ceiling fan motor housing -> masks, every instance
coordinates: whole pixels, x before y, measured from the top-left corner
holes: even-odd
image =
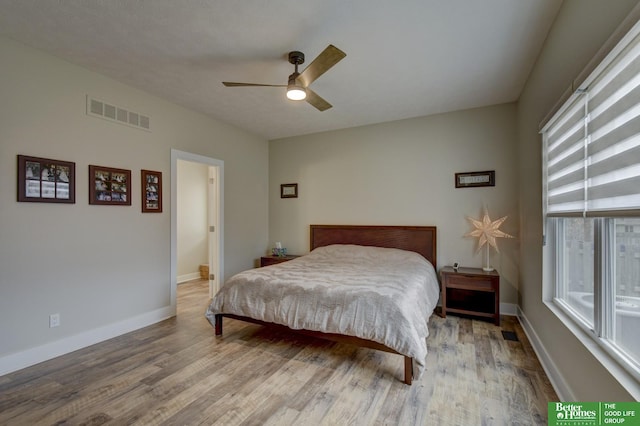
[[[295,65],[299,65],[304,63],[305,57],[303,53],[299,51],[291,51],[288,56],[288,59],[290,63]]]

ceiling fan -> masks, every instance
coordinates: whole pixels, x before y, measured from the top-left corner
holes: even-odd
[[[226,87],[287,87],[287,98],[294,100],[305,100],[310,104],[320,111],[325,111],[333,106],[314,92],[308,86],[314,81],[346,56],[344,52],[332,45],[328,45],[300,74],[298,71],[298,65],[304,64],[305,58],[304,53],[297,51],[288,52],[288,61],[295,66],[295,71],[288,77],[288,84],[282,85],[230,82],[222,82]]]

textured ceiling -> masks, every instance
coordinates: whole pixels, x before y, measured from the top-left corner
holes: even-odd
[[[176,103],[270,139],[286,137],[516,101],[562,2],[553,0],[282,0],[0,0],[0,34]],[[289,51],[299,50],[305,53],[308,63],[329,44],[335,44],[348,56],[310,86],[334,107],[321,113],[307,103],[286,100],[284,88],[226,88],[220,82],[227,81],[285,84],[294,67],[285,59]]]

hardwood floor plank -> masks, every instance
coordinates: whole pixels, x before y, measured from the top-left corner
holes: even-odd
[[[339,365],[343,363],[345,358],[350,358],[358,349],[353,346],[331,343],[331,350],[317,345],[301,354],[300,359],[307,364],[311,363],[315,365],[315,372],[298,392],[288,398],[285,405],[266,421],[267,424],[302,424],[309,422],[313,419],[322,419],[326,414],[337,398],[333,393],[329,394],[325,391],[327,382],[335,373]],[[294,413],[298,413],[293,422],[287,423],[283,420],[294,415]],[[279,418],[284,422],[279,423]]]
[[[258,406],[266,399],[279,399],[283,388],[294,392],[298,385],[294,381],[286,385],[286,378],[279,377],[281,373],[288,374],[283,367],[301,348],[295,348],[295,353],[291,351],[291,346],[286,354],[276,354],[264,351],[251,365],[253,373],[244,379],[242,385],[233,385],[234,391],[229,393],[218,399],[215,404],[202,411],[203,424],[240,424],[255,411]],[[264,386],[265,383],[274,384],[271,386]]]
[[[458,318],[458,342],[463,344],[465,343],[469,343],[473,344],[475,342],[473,330],[473,323],[471,319],[465,318]]]
[[[266,418],[270,418],[278,411],[279,407],[286,405],[286,400],[288,395],[299,391],[315,373],[316,369],[306,363],[295,360],[290,360],[275,370],[268,376],[249,383],[232,396],[228,395],[218,402],[216,411],[221,413],[220,415],[212,414],[208,420],[212,421],[207,424],[217,425],[240,424],[262,424]]]
[[[480,415],[481,419],[480,425],[506,425],[510,424],[509,419],[504,417],[504,412],[502,408],[499,400],[488,398],[484,396],[481,396],[481,411]]]
[[[116,395],[127,392],[138,384],[141,377],[145,377],[159,368],[154,365],[150,364],[138,369],[116,377],[117,378],[107,378],[94,383],[77,392],[65,403],[52,410],[48,410],[51,404],[44,405],[38,410],[32,410],[26,420],[33,424],[37,422],[44,424],[55,424],[64,423],[67,419],[85,411],[88,407],[97,405]]]
[[[161,424],[174,416],[190,404],[208,393],[210,389],[229,377],[218,368],[204,370],[201,374],[205,377],[199,377],[183,382],[178,386],[171,387],[159,396],[157,391],[152,394],[157,398],[145,399],[144,403],[139,403],[135,411],[130,411],[124,416],[119,417],[115,420],[121,421],[126,418],[128,424],[144,425],[155,424]]]
[[[154,325],[5,376],[0,377],[0,425],[213,425],[312,425],[329,424],[382,425],[529,425],[546,423],[547,402],[558,399],[517,319],[503,316],[500,328],[491,322],[448,315],[445,319],[433,314],[429,322],[428,354],[425,373],[409,387],[402,382],[403,358],[398,355],[326,341],[232,320],[225,320],[225,335],[216,338],[213,328],[204,317],[208,296],[207,281],[195,281],[178,286],[178,316]],[[501,330],[514,332],[519,341],[504,341]]]
[[[206,365],[201,371],[191,374],[184,374],[179,370],[159,381],[155,382],[150,388],[150,392],[140,396],[136,403],[119,412],[107,410],[107,413],[111,414],[116,422],[130,424],[145,424],[146,419],[154,419],[154,424],[157,419],[167,420],[174,416],[196,401],[209,393],[210,389],[233,378],[242,367],[242,362],[249,362],[256,354],[247,352],[242,345],[230,344],[225,346],[225,350],[211,356],[205,361]],[[239,361],[238,365],[233,365],[229,367],[228,363],[231,358]]]
[[[255,422],[253,418],[250,418],[243,424],[249,426],[269,426],[292,425],[305,424],[300,422],[299,418],[300,412],[283,405],[270,416],[267,420],[263,422],[261,421]]]
[[[339,398],[334,398],[334,402],[329,411],[324,415],[319,424],[327,425],[344,424],[365,424],[369,423],[369,418],[377,415],[381,403],[385,398],[391,383],[402,375],[403,368],[402,359],[397,356],[368,349],[361,349],[356,354],[354,361],[345,366],[350,370],[354,370],[352,374],[347,373],[343,375],[338,370],[330,380],[337,379],[332,385]],[[398,361],[394,369],[393,360]]]
[[[21,419],[25,417],[32,411],[43,405],[40,395],[51,395],[62,392],[63,388],[60,384],[43,377],[41,380],[35,380],[33,386],[21,385],[14,389],[0,392],[2,396],[0,399],[0,424],[9,424],[14,419]]]
[[[181,405],[180,393],[187,389],[191,391],[195,391],[194,386],[200,382],[206,383],[207,387],[212,384],[202,378],[207,377],[219,370],[219,360],[216,356],[199,359],[159,381],[154,382],[156,386],[147,385],[144,378],[140,382],[145,384],[148,389],[152,390],[147,394],[137,395],[138,399],[136,406],[142,405],[144,401],[150,401],[159,406],[154,410],[148,411],[143,417],[154,418],[158,416],[154,413],[156,410],[163,412],[165,408],[163,404],[170,404],[175,413],[185,405]],[[132,414],[131,410],[125,411],[122,407],[111,402],[105,405],[107,408],[106,413],[115,418],[128,415],[133,418],[137,417]],[[177,410],[176,405],[180,407]]]

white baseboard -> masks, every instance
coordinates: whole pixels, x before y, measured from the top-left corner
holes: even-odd
[[[131,318],[91,330],[59,340],[9,355],[0,358],[0,375],[4,375],[77,350],[150,325],[175,316],[175,307],[168,306],[163,308]]]
[[[577,401],[573,393],[555,364],[549,355],[531,324],[518,306],[517,309],[519,319],[524,331],[553,387],[561,401]]]
[[[177,277],[177,284],[183,283],[189,281],[202,278],[199,272],[194,272],[187,274],[181,275]]]

